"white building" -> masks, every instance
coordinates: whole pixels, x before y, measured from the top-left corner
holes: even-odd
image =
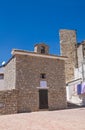
[[[77,85],[80,84],[81,84],[81,88],[84,83],[85,85],[85,60],[84,62],[85,59],[83,59],[79,67],[74,69],[74,80],[71,81],[67,83],[66,89],[67,95],[67,101],[74,104],[81,106],[84,106],[85,104],[85,93],[81,94],[78,94],[77,91]]]
[[[4,78],[4,66],[1,66],[0,69],[0,91],[5,89]]]

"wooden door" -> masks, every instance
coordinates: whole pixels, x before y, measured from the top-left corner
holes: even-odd
[[[48,107],[48,90],[39,90],[39,108],[42,109],[47,109]]]

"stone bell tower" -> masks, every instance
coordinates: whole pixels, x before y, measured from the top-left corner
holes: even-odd
[[[74,30],[60,30],[60,39],[61,53],[62,56],[67,56],[68,58],[65,65],[66,80],[66,82],[70,81],[74,79],[74,68],[77,67],[77,46],[76,35],[76,31]]]
[[[36,44],[34,48],[34,52],[41,54],[49,54],[49,46],[43,43],[38,43],[40,44]]]

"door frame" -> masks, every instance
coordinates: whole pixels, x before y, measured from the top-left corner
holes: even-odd
[[[48,89],[39,89],[39,109],[48,109]],[[42,103],[42,100],[44,100],[45,102],[44,103],[47,103],[45,105],[40,103]],[[41,99],[41,97],[40,96],[44,95],[43,96],[46,96]],[[42,95],[40,95],[41,93]],[[46,98],[46,100],[44,100]],[[45,106],[45,105],[47,105]],[[44,93],[45,92],[45,93]]]

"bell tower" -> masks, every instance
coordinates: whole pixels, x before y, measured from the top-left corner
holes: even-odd
[[[34,48],[34,52],[41,54],[49,54],[49,46],[43,43],[39,43],[41,44],[36,44]]]
[[[60,30],[60,39],[61,53],[62,56],[67,56],[67,60],[65,64],[65,68],[66,78],[66,82],[70,81],[74,79],[74,68],[77,67],[77,46],[76,35],[76,31],[74,30]]]

